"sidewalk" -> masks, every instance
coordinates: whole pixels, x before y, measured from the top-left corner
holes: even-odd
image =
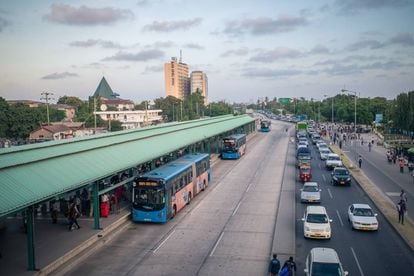
[[[94,218],[84,217],[79,217],[78,222],[81,227],[79,230],[68,231],[68,225],[65,217],[59,217],[57,224],[52,224],[50,216],[35,218],[35,245],[36,267],[42,271],[38,273],[42,273],[46,270],[51,268],[47,266],[53,264],[56,260],[66,261],[61,257],[71,252],[80,245],[91,239],[98,239],[104,237],[108,232],[109,226],[114,223],[128,217],[130,212],[129,205],[125,202],[118,214],[112,214],[105,218],[100,218],[100,225],[103,230],[93,230]],[[6,227],[0,231],[1,252],[2,256],[0,259],[0,267],[1,275],[33,275],[37,272],[27,270],[28,265],[27,254],[27,237],[24,231],[21,217],[10,217],[5,220]]]

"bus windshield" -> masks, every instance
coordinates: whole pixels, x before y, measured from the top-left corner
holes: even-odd
[[[225,140],[224,141],[223,148],[226,150],[234,150],[236,147],[235,140],[227,139]]]
[[[146,210],[160,210],[164,207],[165,201],[165,197],[164,188],[138,188],[135,190],[134,197],[134,206],[139,209]]]

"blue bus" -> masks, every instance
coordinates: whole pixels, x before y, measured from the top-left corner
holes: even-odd
[[[223,139],[223,143],[221,151],[221,159],[237,159],[241,157],[241,156],[245,154],[246,146],[246,134],[233,134],[235,135],[228,136]]]
[[[210,163],[210,158],[209,154],[199,153],[186,155],[136,178],[133,185],[132,203],[132,220],[136,222],[165,222],[172,217],[189,203],[193,197],[208,187],[211,178]]]
[[[269,132],[270,130],[271,121],[269,120],[262,120],[260,123],[260,131],[263,132]]]

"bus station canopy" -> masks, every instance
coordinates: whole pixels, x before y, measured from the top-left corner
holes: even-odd
[[[180,149],[238,128],[254,122],[254,119],[246,115],[237,116],[227,115],[212,118],[181,122],[168,123],[150,127],[84,137],[73,138],[68,140],[55,141],[9,148],[0,150],[0,218],[30,206],[80,188],[101,179],[129,169]]]

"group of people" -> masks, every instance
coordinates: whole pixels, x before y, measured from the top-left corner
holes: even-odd
[[[294,261],[292,256],[286,261],[282,267],[281,266],[280,262],[277,258],[277,254],[273,254],[273,257],[270,262],[269,265],[268,271],[270,276],[293,276],[296,271],[296,264]]]

